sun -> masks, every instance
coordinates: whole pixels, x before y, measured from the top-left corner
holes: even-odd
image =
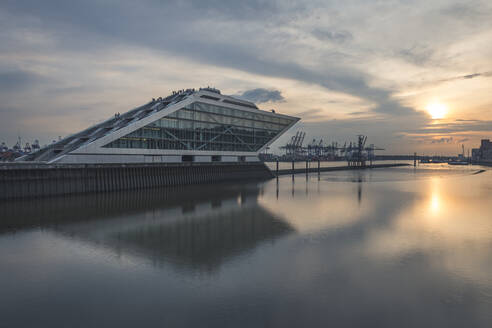
[[[428,104],[426,107],[427,112],[431,115],[432,119],[441,119],[445,117],[448,111],[448,107],[444,104],[436,102],[435,102]]]

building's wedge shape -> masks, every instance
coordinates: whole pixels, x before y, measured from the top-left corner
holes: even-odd
[[[197,91],[190,89],[176,92],[165,98],[154,99],[147,104],[123,114],[117,114],[110,119],[19,159],[21,161],[39,161],[51,163],[129,163],[152,162],[176,162],[189,161],[204,162],[219,161],[224,162],[247,161],[258,161],[257,155],[299,120],[298,118],[261,110],[253,103],[220,94],[217,89],[205,88]]]

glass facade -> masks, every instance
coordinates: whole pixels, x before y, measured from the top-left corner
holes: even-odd
[[[255,152],[271,140],[292,122],[292,119],[269,115],[213,105],[198,102],[192,104],[156,121],[104,146],[112,148],[164,149],[175,150],[220,151],[236,151]]]

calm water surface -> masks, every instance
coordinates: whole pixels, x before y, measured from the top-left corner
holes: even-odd
[[[492,171],[477,173],[482,167],[428,166],[419,167],[337,172],[290,176],[262,183],[232,184],[92,195],[18,202],[0,203],[0,327],[277,327],[492,327]]]

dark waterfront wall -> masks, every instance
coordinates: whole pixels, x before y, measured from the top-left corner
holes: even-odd
[[[492,166],[492,161],[476,161],[478,162],[473,162],[473,164],[477,165],[488,166]]]
[[[0,165],[0,199],[8,199],[73,194],[150,188],[164,186],[183,185],[229,181],[245,179],[268,179],[273,177],[271,171],[262,163],[246,163],[200,163],[178,164],[138,164],[126,165],[116,164],[64,165],[32,164],[10,164]]]

